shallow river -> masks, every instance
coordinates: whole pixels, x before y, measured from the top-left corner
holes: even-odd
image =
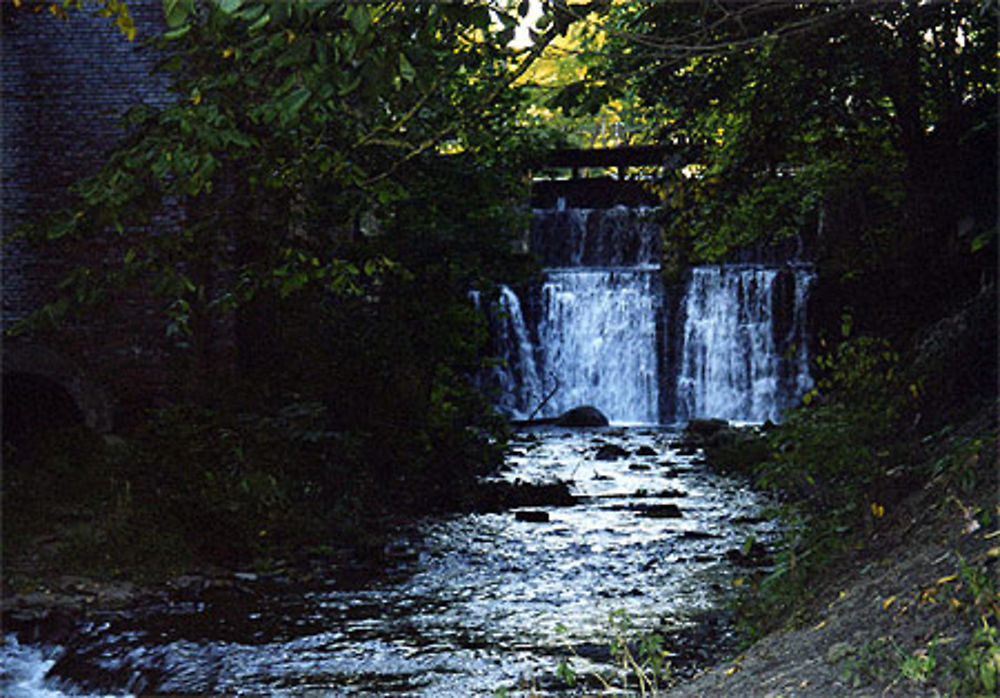
[[[701,612],[723,605],[739,571],[727,559],[726,552],[740,547],[749,536],[767,541],[774,531],[755,517],[763,501],[739,482],[711,473],[699,453],[683,455],[673,446],[678,434],[668,428],[615,427],[584,430],[549,429],[524,432],[513,444],[503,479],[530,481],[571,480],[576,506],[532,509],[541,521],[520,521],[514,512],[460,515],[425,520],[390,544],[387,568],[363,579],[333,579],[307,588],[259,584],[235,598],[199,598],[94,622],[67,646],[25,647],[8,635],[1,651],[0,694],[12,696],[142,692],[195,694],[488,696],[505,687],[513,694],[530,685],[558,686],[553,674],[560,660],[571,656],[566,643],[589,648],[607,646],[610,613],[624,611],[639,632],[682,628]],[[591,659],[573,659],[576,669],[609,672],[603,652],[580,651]],[[629,455],[612,460],[597,459],[597,451],[608,443],[623,447]]]

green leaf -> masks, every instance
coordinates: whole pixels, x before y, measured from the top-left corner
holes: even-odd
[[[997,671],[995,666],[989,661],[985,661],[980,666],[980,679],[984,688],[990,693],[993,693],[997,686]]]
[[[288,120],[294,118],[310,98],[312,93],[307,87],[300,87],[287,96],[281,103],[280,107],[283,119]]]
[[[568,660],[564,659],[560,661],[560,662],[556,670],[556,675],[566,683],[571,686],[575,685],[576,679],[576,673],[572,668]]]
[[[245,0],[214,0],[215,5],[223,12],[227,14],[233,14],[241,8]]]
[[[177,29],[187,22],[189,15],[193,13],[194,9],[194,0],[164,0],[163,5],[165,19],[168,27],[172,29]]]
[[[846,338],[850,336],[852,331],[853,325],[853,317],[849,314],[843,314],[841,318],[841,332],[842,336]]]
[[[338,78],[338,92],[339,96],[344,96],[356,90],[361,83],[361,74],[352,74],[342,73]]]
[[[192,25],[186,24],[178,28],[168,31],[163,34],[163,37],[168,40],[175,40],[184,36],[192,29]]]
[[[292,42],[289,48],[277,59],[276,64],[280,67],[287,67],[292,65],[301,64],[308,60],[313,43],[311,40],[301,38]]]
[[[976,236],[971,242],[970,247],[970,251],[974,253],[988,246],[994,234],[994,231],[986,231]]]
[[[370,11],[364,4],[355,4],[349,6],[347,10],[347,15],[352,27],[357,35],[364,34],[370,25],[371,21]]]
[[[399,57],[399,68],[401,77],[407,82],[412,82],[416,75],[416,71],[405,54],[406,53],[400,52]]]
[[[271,17],[269,12],[265,12],[248,28],[248,32],[252,34],[259,31],[270,21]]]
[[[260,4],[256,4],[246,8],[236,14],[238,18],[249,22],[257,19],[264,13],[265,9],[264,5]]]

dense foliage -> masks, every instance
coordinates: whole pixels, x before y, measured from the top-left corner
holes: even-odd
[[[469,384],[482,359],[485,327],[468,294],[529,272],[528,261],[514,252],[525,223],[519,204],[527,198],[523,165],[546,136],[518,128],[516,80],[566,24],[552,7],[532,49],[510,48],[519,8],[462,4],[166,0],[164,7],[169,30],[144,49],[158,51],[176,99],[162,107],[142,106],[127,113],[124,139],[97,174],[75,185],[67,209],[26,228],[32,244],[74,251],[99,241],[108,251],[104,262],[78,267],[61,287],[62,297],[33,316],[27,327],[37,332],[75,313],[100,313],[109,303],[138,298],[164,310],[162,327],[172,379],[169,405],[137,420],[126,456],[103,454],[108,498],[130,503],[143,525],[179,534],[189,548],[227,546],[229,556],[251,552],[272,538],[279,521],[319,517],[350,538],[362,523],[387,513],[425,510],[452,502],[476,474],[496,463],[504,429],[485,398]]]
[[[995,421],[996,377],[997,8],[993,2],[720,3],[617,3],[586,19],[601,30],[605,43],[579,76],[548,103],[570,114],[590,113],[610,99],[631,100],[637,124],[671,148],[665,175],[653,182],[668,204],[664,254],[673,264],[716,262],[798,237],[819,273],[810,308],[817,328],[814,346],[816,387],[766,437],[742,439],[709,452],[709,461],[748,472],[759,485],[775,490],[787,535],[772,572],[753,578],[740,617],[756,634],[789,621],[789,609],[801,609],[837,565],[865,554],[873,533],[929,482],[935,483],[935,506],[961,507],[971,526],[988,525],[995,513],[981,489],[995,490]],[[977,585],[972,620],[979,626],[953,677],[967,692],[996,690],[996,589]]]
[[[953,406],[991,382],[983,357],[997,341],[987,333],[963,358],[963,382],[941,379],[955,363],[902,372],[899,346],[922,324],[942,315],[996,277],[996,13],[991,3],[603,2],[547,5],[532,46],[517,50],[508,43],[529,4],[360,3],[166,0],[169,31],[146,49],[160,51],[177,100],[161,108],[143,107],[126,116],[127,136],[98,174],[76,185],[68,209],[29,228],[32,242],[74,250],[97,240],[113,251],[103,268],[81,267],[63,284],[64,297],[35,316],[33,328],[135,294],[160,304],[174,378],[170,406],[144,416],[126,442],[109,450],[70,442],[94,467],[58,467],[65,454],[40,453],[57,468],[9,470],[7,492],[33,489],[96,503],[120,552],[149,535],[172,554],[235,559],[310,535],[317,524],[356,540],[374,517],[446,504],[498,457],[502,426],[468,380],[481,362],[486,330],[467,294],[530,272],[526,260],[513,253],[525,222],[518,211],[528,185],[521,176],[554,125],[573,129],[602,109],[623,124],[621,141],[666,143],[672,147],[662,179],[651,181],[667,202],[666,255],[691,262],[723,260],[736,249],[802,236],[821,273],[815,296],[822,332],[817,389],[773,436],[762,482],[781,482],[807,532],[786,554],[830,559],[847,530],[863,532],[887,501],[880,489],[923,474],[901,466],[920,458],[920,430],[950,419],[927,395]],[[794,588],[804,587],[815,569],[798,561],[785,569]],[[571,29],[558,58],[536,65],[548,46]],[[33,471],[52,483],[25,481]]]
[[[996,9],[993,3],[787,3],[753,2],[681,3],[638,2],[612,5],[606,14],[588,18],[605,33],[605,43],[582,77],[551,101],[565,109],[592,110],[607,95],[636,100],[636,117],[657,142],[670,144],[669,169],[661,185],[672,215],[667,226],[668,248],[693,261],[719,261],[739,248],[802,235],[823,279],[837,285],[829,292],[854,305],[860,326],[906,332],[975,291],[983,269],[995,268],[996,174]],[[870,307],[888,297],[910,310],[889,318],[869,316]],[[836,323],[840,311],[835,308],[828,322]]]

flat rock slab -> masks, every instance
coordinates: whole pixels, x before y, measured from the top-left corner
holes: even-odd
[[[545,523],[550,521],[550,516],[548,512],[536,510],[523,510],[515,512],[515,520],[520,521],[536,523]]]
[[[670,518],[683,518],[681,510],[676,504],[661,504],[644,507],[638,511],[639,516],[647,518],[661,519]]]

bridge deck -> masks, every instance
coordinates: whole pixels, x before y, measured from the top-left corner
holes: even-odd
[[[629,179],[629,168],[641,166],[667,166],[667,149],[661,146],[630,146],[617,148],[587,149],[559,149],[548,152],[538,169],[543,171],[547,168],[567,168],[571,170],[569,179],[556,179],[536,177],[532,186],[532,206],[536,208],[551,208],[557,206],[560,199],[566,207],[599,208],[609,208],[620,204],[630,206],[659,204],[661,199],[651,189],[649,180]],[[580,170],[586,168],[615,168],[617,176],[580,177]]]

